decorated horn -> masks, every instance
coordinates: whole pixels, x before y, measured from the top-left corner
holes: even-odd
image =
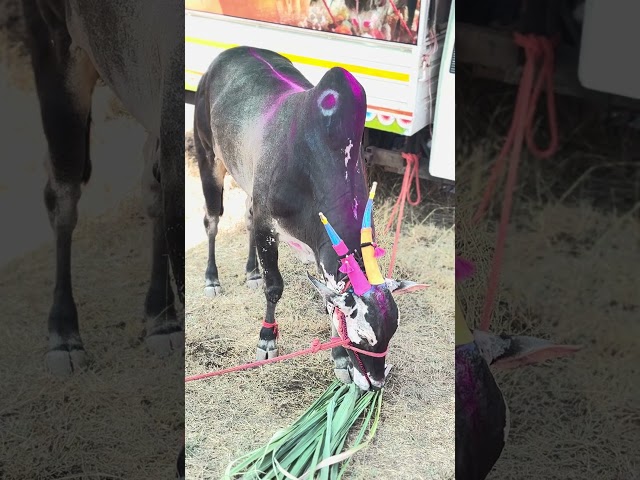
[[[379,285],[384,283],[384,279],[381,274],[377,261],[377,258],[381,257],[385,253],[383,249],[379,247],[373,242],[371,225],[372,223],[372,216],[373,202],[377,185],[377,182],[374,182],[370,191],[363,218],[361,232],[361,250],[367,277],[371,285]]]
[[[359,296],[365,293],[371,289],[371,285],[365,276],[353,255],[348,255],[348,248],[344,242],[335,231],[321,211],[319,215],[330,239],[334,250],[340,258],[342,265],[339,269],[342,273],[346,273],[350,280],[355,293]]]

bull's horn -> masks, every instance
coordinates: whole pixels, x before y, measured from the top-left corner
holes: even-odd
[[[320,211],[319,215],[322,223],[323,223],[332,243],[333,248],[340,258],[342,265],[340,269],[344,273],[346,272],[356,295],[361,295],[370,290],[371,286],[367,278],[362,271],[358,263],[352,255],[348,255],[349,250],[344,242],[335,231],[326,218]]]
[[[361,250],[366,272],[367,278],[371,285],[378,285],[386,283],[380,271],[376,258],[384,254],[384,251],[373,244],[371,223],[372,225],[372,216],[373,202],[377,185],[377,182],[374,182],[370,191],[363,218],[361,232]]]

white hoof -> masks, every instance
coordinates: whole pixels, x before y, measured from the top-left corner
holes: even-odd
[[[268,359],[270,359],[278,356],[278,349],[266,350],[260,347],[256,347],[256,360],[258,361]]]
[[[255,279],[247,279],[246,284],[249,289],[253,290],[257,290],[261,288],[263,284],[263,282],[262,278],[259,278]]]
[[[204,290],[204,293],[206,297],[212,298],[222,294],[223,293],[223,289],[220,285],[216,286],[210,285],[212,286],[206,286]]]
[[[45,364],[48,372],[56,376],[67,376],[76,371],[83,369],[87,363],[87,359],[86,352],[82,348],[69,351],[63,350],[52,350],[48,352],[45,357]]]
[[[162,358],[170,355],[175,351],[184,351],[184,340],[185,336],[183,331],[177,331],[169,334],[153,334],[146,337],[145,340],[147,347],[152,353]]]

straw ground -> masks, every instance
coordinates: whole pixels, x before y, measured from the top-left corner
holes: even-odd
[[[45,373],[46,323],[53,291],[54,251],[42,193],[46,178],[42,160],[46,149],[31,70],[24,50],[19,43],[21,21],[17,2],[3,2],[0,8],[0,37],[0,143],[4,152],[0,164],[0,216],[3,220],[0,265],[0,296],[3,306],[0,322],[0,376],[3,380],[0,398],[0,479],[172,478],[176,456],[182,440],[181,412],[184,404],[181,389],[183,359],[177,355],[162,361],[147,352],[141,338],[144,298],[150,270],[148,221],[139,195],[144,132],[134,120],[125,115],[109,91],[100,86],[94,100],[92,142],[93,176],[80,201],[80,220],[74,235],[73,264],[74,295],[77,303],[84,342],[93,359],[90,371],[64,380],[53,379]],[[116,279],[125,279],[116,286]]]
[[[495,375],[511,409],[510,440],[489,479],[635,479],[640,468],[637,400],[640,394],[633,381],[640,359],[636,341],[640,332],[636,266],[640,263],[639,203],[640,195],[637,131],[621,126],[616,126],[591,113],[583,103],[561,98],[558,105],[562,144],[554,159],[539,161],[525,155],[522,162],[519,185],[515,194],[513,224],[509,232],[503,276],[492,331],[544,337],[558,343],[582,344],[586,348],[572,357]],[[465,78],[463,69],[459,77],[458,119],[457,198],[456,244],[460,252],[477,263],[478,275],[458,291],[470,322],[479,323],[500,210],[503,189],[498,192],[488,219],[474,227],[469,220],[479,201],[491,167],[508,127],[515,91],[493,83]]]
[[[431,284],[426,291],[397,297],[401,326],[392,341],[388,361],[394,366],[384,393],[381,422],[373,443],[353,458],[345,477],[352,479],[452,479],[454,467],[454,384],[453,361],[454,335],[454,278],[453,273],[454,245],[452,200],[434,199],[432,192],[419,208],[407,208],[394,276]],[[219,479],[227,464],[241,455],[262,445],[279,429],[291,424],[326,388],[334,378],[329,351],[255,369],[186,384],[186,421],[187,477],[197,479]],[[247,240],[244,224],[244,195],[227,176],[225,212],[218,237],[216,257],[225,294],[214,299],[205,297],[203,291],[207,251],[202,223],[203,201],[197,170],[188,158],[187,165],[188,222],[192,221],[194,238],[186,240],[194,247],[187,252],[186,275],[186,372],[192,374],[229,367],[253,360],[264,303],[263,292],[248,290],[244,283]],[[321,300],[305,276],[305,267],[296,260],[287,245],[280,245],[280,264],[286,288],[276,314],[281,330],[281,354],[308,347],[314,337],[327,341],[331,335],[328,314],[321,312]],[[381,244],[390,251],[393,238],[381,232],[399,188],[399,176],[380,176],[375,214]],[[388,254],[381,268],[386,273]]]

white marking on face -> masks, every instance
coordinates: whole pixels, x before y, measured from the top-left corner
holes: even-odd
[[[354,218],[355,219],[357,220],[358,218],[357,213],[358,203],[357,199],[358,198],[354,199],[353,208],[352,210]]]
[[[322,270],[327,287],[332,289],[337,292],[339,292],[340,291],[336,282],[335,279],[334,275],[328,273],[323,263],[321,261],[320,264]]]
[[[344,153],[345,151],[345,169],[348,165],[348,163],[351,158],[350,152],[353,147],[353,143],[352,143],[351,139],[349,139],[349,143],[345,148]]]
[[[352,374],[354,383],[361,389],[367,391],[371,388],[366,378],[358,369],[359,368],[353,368]]]
[[[374,347],[378,342],[377,338],[370,324],[366,319],[366,315],[368,312],[368,306],[359,298],[354,296],[355,302],[355,306],[351,309],[349,311],[343,310],[345,317],[347,328],[347,334],[351,341],[357,344],[363,341]],[[355,311],[357,312],[355,318],[351,318],[351,314]]]

